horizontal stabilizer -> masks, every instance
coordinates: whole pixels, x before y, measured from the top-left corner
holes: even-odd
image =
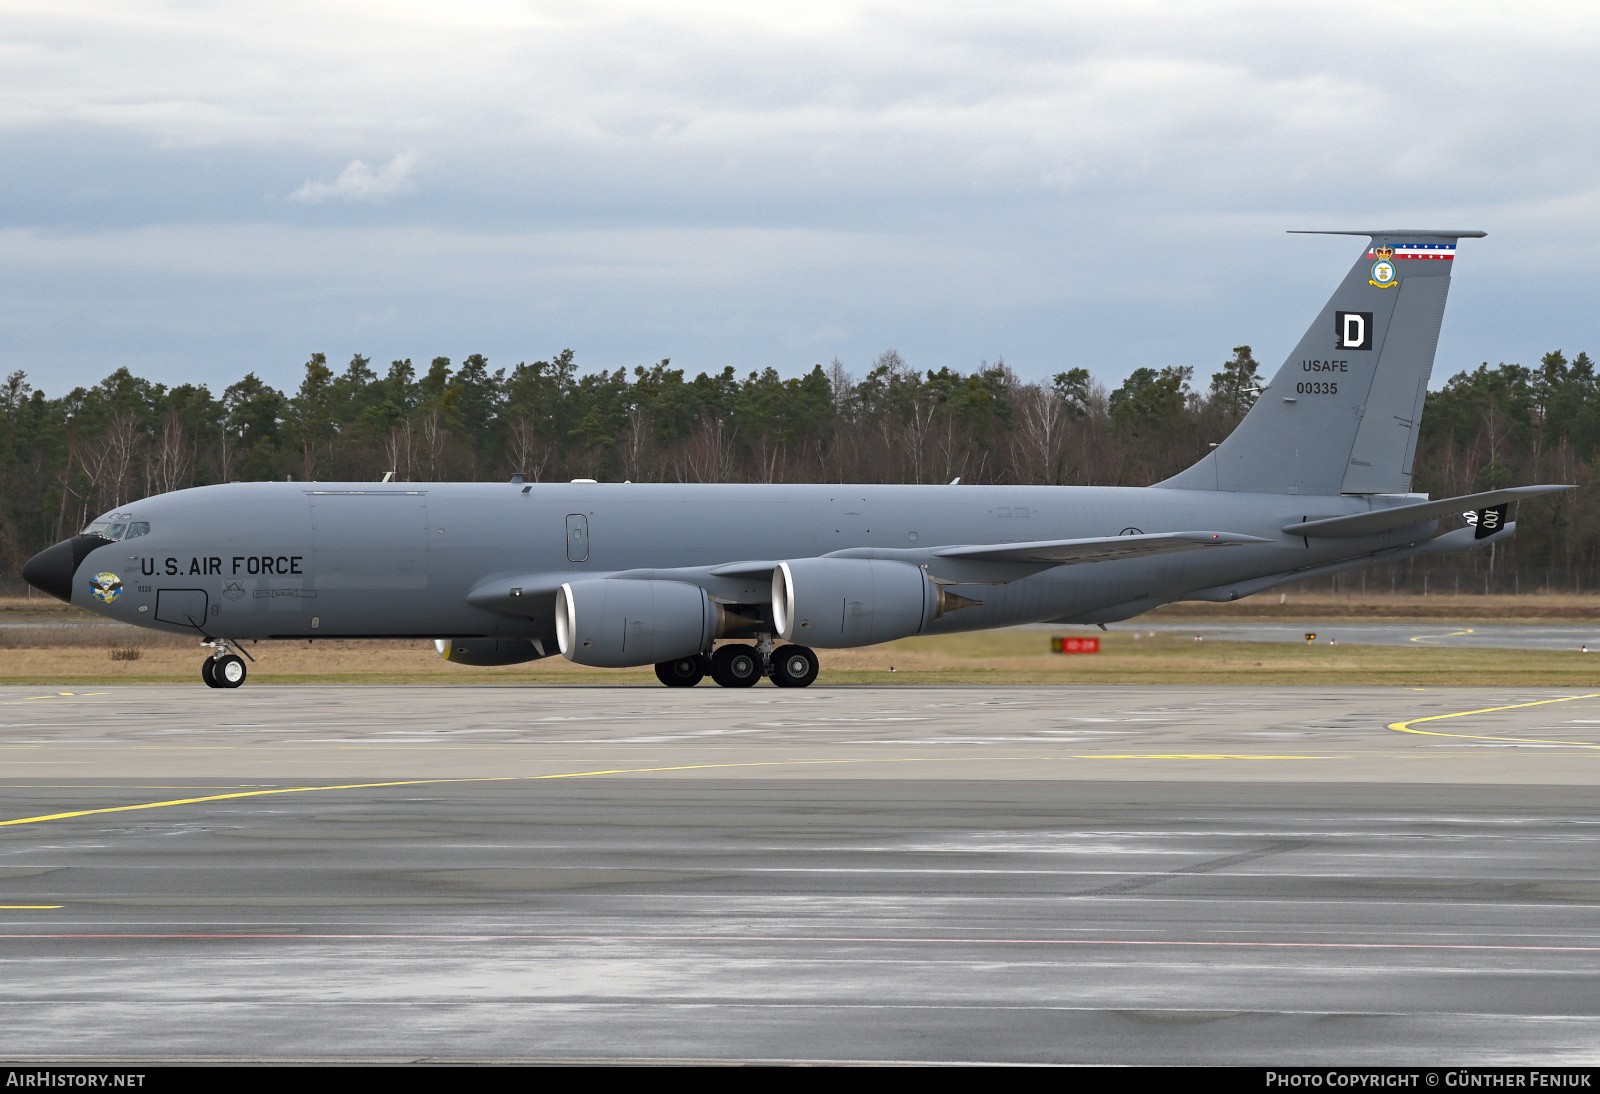
[[[1284,526],[1281,531],[1290,535],[1306,537],[1343,538],[1380,534],[1438,519],[1449,515],[1481,510],[1538,495],[1575,489],[1572,485],[1534,485],[1392,507],[1344,516],[1321,519]]]
[[[1473,528],[1462,528],[1423,542],[1383,550],[1322,565],[1300,568],[1185,593],[1176,599],[1215,602],[1230,602],[1289,583],[1319,578],[1383,562],[1390,562],[1425,554],[1459,553],[1471,550],[1479,550],[1514,534],[1516,523],[1511,521],[1490,537],[1477,539]],[[1128,618],[1166,602],[1170,600],[1143,601],[1129,606],[1137,609],[1118,618]],[[1110,622],[1119,620],[1078,617],[1064,622]]]
[[[1289,230],[1288,234],[1344,235],[1355,236],[1364,236],[1403,239],[1411,237],[1434,238],[1481,238],[1487,235],[1486,231],[1456,229],[1448,230],[1391,229],[1382,230]]]
[[[1114,560],[1203,549],[1265,543],[1269,541],[1241,534],[1204,531],[1189,531],[1173,533],[1132,535],[1096,538],[935,548],[932,553],[935,557],[976,561],[1064,565]]]

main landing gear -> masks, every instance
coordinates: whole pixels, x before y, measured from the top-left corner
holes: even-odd
[[[655,671],[659,680],[668,687],[692,687],[699,683],[710,669],[710,660],[703,653],[656,664]]]
[[[753,647],[741,644],[731,644],[718,647],[711,656],[711,676],[718,685],[727,688],[740,688],[753,686],[763,674],[764,665],[758,651]]]
[[[819,669],[819,662],[816,654],[810,648],[792,644],[780,647],[772,653],[770,674],[776,686],[799,688],[808,686],[816,679]]]
[[[740,688],[753,686],[764,676],[770,676],[777,687],[807,687],[816,679],[819,667],[818,657],[810,648],[797,645],[785,645],[774,650],[769,637],[755,645],[729,644],[717,648],[709,657],[701,654],[660,663],[655,666],[657,678],[668,687],[693,687],[707,674],[721,687]]]
[[[217,639],[201,643],[212,648],[213,653],[202,662],[201,677],[206,686],[213,688],[238,688],[245,682],[247,671],[245,660],[231,651],[231,645],[226,639]]]

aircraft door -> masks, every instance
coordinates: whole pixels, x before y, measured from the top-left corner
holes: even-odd
[[[589,552],[589,530],[586,516],[582,514],[574,514],[566,516],[566,533],[567,557],[570,562],[584,562],[588,560]]]
[[[200,629],[204,626],[208,609],[208,593],[200,589],[158,589],[155,616],[157,621]]]

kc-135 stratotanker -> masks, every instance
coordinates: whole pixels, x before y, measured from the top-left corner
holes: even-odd
[[[1509,503],[1571,486],[1524,486],[1441,500],[1409,492],[1418,432],[1458,241],[1484,232],[1395,230],[1328,233],[1370,237],[1370,243],[1237,428],[1199,463],[1153,487],[531,483],[235,483],[175,491],[122,506],[29,560],[22,574],[31,585],[110,619],[199,638],[206,685],[237,688],[246,678],[246,639],[431,638],[445,659],[467,665],[507,665],[558,654],[585,666],[653,666],[664,685],[748,686],[768,675],[777,686],[807,687],[818,675],[816,648],[853,648],[913,636],[1035,623],[1108,624],[1177,600],[1229,601],[1291,582],[1417,555],[1482,548],[1513,534]],[[1445,516],[1464,517],[1464,527],[1439,534]]]

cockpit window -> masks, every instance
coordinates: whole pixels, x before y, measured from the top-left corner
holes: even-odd
[[[103,521],[96,521],[84,528],[81,535],[97,535],[109,540],[118,541],[138,537],[149,533],[150,527],[149,522]]]

